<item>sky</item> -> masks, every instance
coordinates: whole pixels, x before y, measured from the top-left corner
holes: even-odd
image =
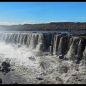
[[[23,24],[28,23],[26,24],[38,23],[42,23],[57,22],[86,22],[86,2],[0,2],[0,25],[4,25],[17,24]]]

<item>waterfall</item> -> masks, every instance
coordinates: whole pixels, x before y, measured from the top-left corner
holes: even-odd
[[[60,40],[58,47],[58,55],[62,55],[63,53],[63,49],[62,51],[63,47],[63,44],[62,46],[63,42],[63,37],[61,37]]]
[[[78,37],[73,37],[73,40],[71,44],[68,52],[66,56],[68,58],[73,60],[74,58],[75,60],[75,56],[77,51],[79,39]]]
[[[37,51],[43,51],[43,46],[44,48],[43,43],[39,43],[36,48]]]
[[[32,34],[31,37],[29,48],[32,49],[34,49],[36,47],[35,40],[35,34]]]
[[[36,50],[41,51],[43,51],[44,47],[44,39],[43,34],[39,34],[38,37],[38,39],[36,43],[37,43]]]
[[[85,49],[83,53],[83,63],[86,67],[86,46]]]
[[[57,57],[60,56],[64,57],[65,56],[71,60],[75,59],[80,60],[82,59],[85,46],[86,46],[86,38],[84,37],[74,36],[61,34],[55,33],[32,33],[28,32],[30,33],[23,32],[19,33],[21,32],[1,32],[0,35],[0,41],[3,41],[7,43],[19,45],[28,47],[31,50],[35,50],[45,52],[50,52],[51,55],[56,55]]]
[[[59,45],[60,37],[59,35],[55,35],[54,39],[53,52],[54,55],[57,55],[58,45]]]
[[[67,53],[68,49],[69,37],[67,36],[62,36],[61,35],[60,40],[58,44],[58,48],[57,53],[58,57],[59,55],[63,57],[65,57],[63,56]]]
[[[82,49],[82,43],[81,45],[82,41],[81,39],[80,39],[77,50],[77,60],[81,60],[83,54]]]

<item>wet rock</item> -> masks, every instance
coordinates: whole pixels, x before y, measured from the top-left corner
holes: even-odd
[[[36,60],[35,57],[32,56],[27,58],[31,59],[29,60],[35,61]]]
[[[65,66],[61,65],[63,66],[59,66],[58,70],[60,74],[61,73],[67,73],[69,69],[67,66]]]
[[[36,77],[36,79],[41,80],[42,80],[44,79],[40,77]]]
[[[11,69],[11,71],[14,71],[16,69]]]
[[[67,61],[69,59],[65,57],[63,59]]]
[[[79,64],[80,64],[80,61],[78,60],[74,63]]]
[[[76,71],[79,71],[79,69],[76,69]]]
[[[70,76],[67,81],[66,84],[86,84],[86,79],[84,75],[82,74],[75,74],[71,76]]]
[[[55,84],[55,82],[51,81],[43,81],[38,84]]]
[[[58,59],[63,59],[65,57],[62,55],[57,56],[60,58]]]
[[[0,77],[0,84],[2,84],[2,79]]]
[[[5,74],[9,72],[10,70],[10,63],[6,62],[2,62],[1,67],[1,71]]]
[[[56,77],[56,81],[53,77],[52,79],[48,77],[49,78],[47,78],[40,82],[40,84],[63,84],[62,78],[61,80],[59,77]]]
[[[17,83],[12,83],[15,84],[19,84]]]
[[[3,62],[2,65],[4,67],[10,67],[10,64],[7,62]]]
[[[56,76],[56,81],[60,83],[61,84],[63,84],[63,80],[61,78],[57,77]]]
[[[76,74],[72,74],[72,76],[76,76]]]

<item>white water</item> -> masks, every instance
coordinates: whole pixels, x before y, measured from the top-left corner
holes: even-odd
[[[0,57],[4,58],[2,59],[6,58],[10,58],[11,59],[12,58],[16,60],[16,64],[21,65],[23,65],[29,67],[33,67],[31,66],[35,67],[38,66],[37,63],[38,60],[37,60],[34,62],[30,60],[29,61],[29,57],[33,56],[35,59],[35,56],[33,52],[24,46],[23,46],[19,48],[18,47],[17,45],[7,44],[3,42],[0,42]],[[36,59],[37,59],[37,58],[36,57]]]
[[[17,75],[22,77],[23,78],[28,82],[26,83],[39,83],[42,81],[40,80],[35,81],[34,79],[39,76],[42,77],[41,74],[42,74],[44,78],[44,82],[41,83],[61,83],[63,82],[56,81],[57,76],[58,77],[62,79],[60,80],[65,82],[64,83],[67,83],[66,80],[72,76],[72,74],[79,73],[81,73],[81,70],[84,70],[77,67],[80,66],[74,63],[70,60],[67,61],[62,59],[59,59],[57,55],[55,56],[53,55],[49,56],[49,54],[44,54],[45,52],[42,51],[46,44],[47,43],[47,45],[51,44],[50,46],[52,47],[52,41],[54,42],[53,49],[54,53],[57,54],[59,50],[59,52],[61,52],[63,48],[63,45],[61,44],[67,43],[63,42],[63,40],[61,36],[57,44],[57,35],[56,38],[54,41],[52,39],[49,44],[48,42],[49,41],[48,36],[50,38],[51,36],[49,35],[45,37],[44,38],[43,34],[11,34],[12,33],[8,34],[9,33],[5,34],[4,33],[0,35],[1,39],[0,44],[0,62],[2,58],[2,60],[6,60],[6,58],[11,58],[8,60],[12,60],[16,65],[15,71],[14,71]],[[75,55],[76,45],[77,47],[77,49],[81,49],[80,43],[82,42],[77,39],[78,38],[73,38],[73,42],[70,41],[69,49],[67,53],[67,57],[69,58],[73,58]],[[9,73],[8,73],[7,79],[2,83],[11,83],[11,80],[15,81],[16,79],[14,77],[10,79],[10,81],[8,77],[10,73],[10,75],[15,75],[13,74],[15,73],[11,74],[13,72]],[[22,66],[25,66],[28,70],[28,71],[24,69],[19,69],[24,67]],[[86,48],[84,52],[84,58],[86,53],[85,54]],[[67,71],[68,72],[65,72],[66,68],[68,68]],[[76,68],[80,70],[77,72]],[[49,82],[45,82],[49,80],[51,81]],[[77,52],[81,55],[79,52],[81,51],[79,51]],[[49,53],[48,50],[46,53]],[[18,80],[21,80],[19,77]],[[70,80],[69,83],[72,83]],[[25,37],[27,37],[27,41],[26,39]],[[69,39],[64,39],[67,40]],[[1,42],[4,41],[6,42]],[[64,46],[66,47],[65,44]],[[85,74],[86,76],[86,71]],[[47,41],[46,43],[45,41]],[[78,43],[79,41],[79,45]],[[65,67],[65,71],[64,69]],[[46,74],[46,78],[45,76]],[[54,37],[53,38],[54,40]],[[85,61],[85,58],[84,59]],[[17,71],[16,69],[17,68]],[[31,82],[30,81],[31,79]],[[22,82],[23,84],[23,81]],[[52,48],[50,50],[51,50]]]

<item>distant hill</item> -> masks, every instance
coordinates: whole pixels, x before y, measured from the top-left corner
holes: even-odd
[[[75,30],[82,30],[86,31],[86,22],[80,23],[82,22],[50,22],[50,23],[36,24],[31,24],[17,25],[0,25],[0,32],[1,30],[5,31],[3,30],[14,31],[30,31],[28,30],[32,31],[30,30],[38,31],[36,30],[40,31],[43,30],[44,31],[49,30],[47,31],[57,30],[55,31],[60,30],[70,30],[68,31]]]

